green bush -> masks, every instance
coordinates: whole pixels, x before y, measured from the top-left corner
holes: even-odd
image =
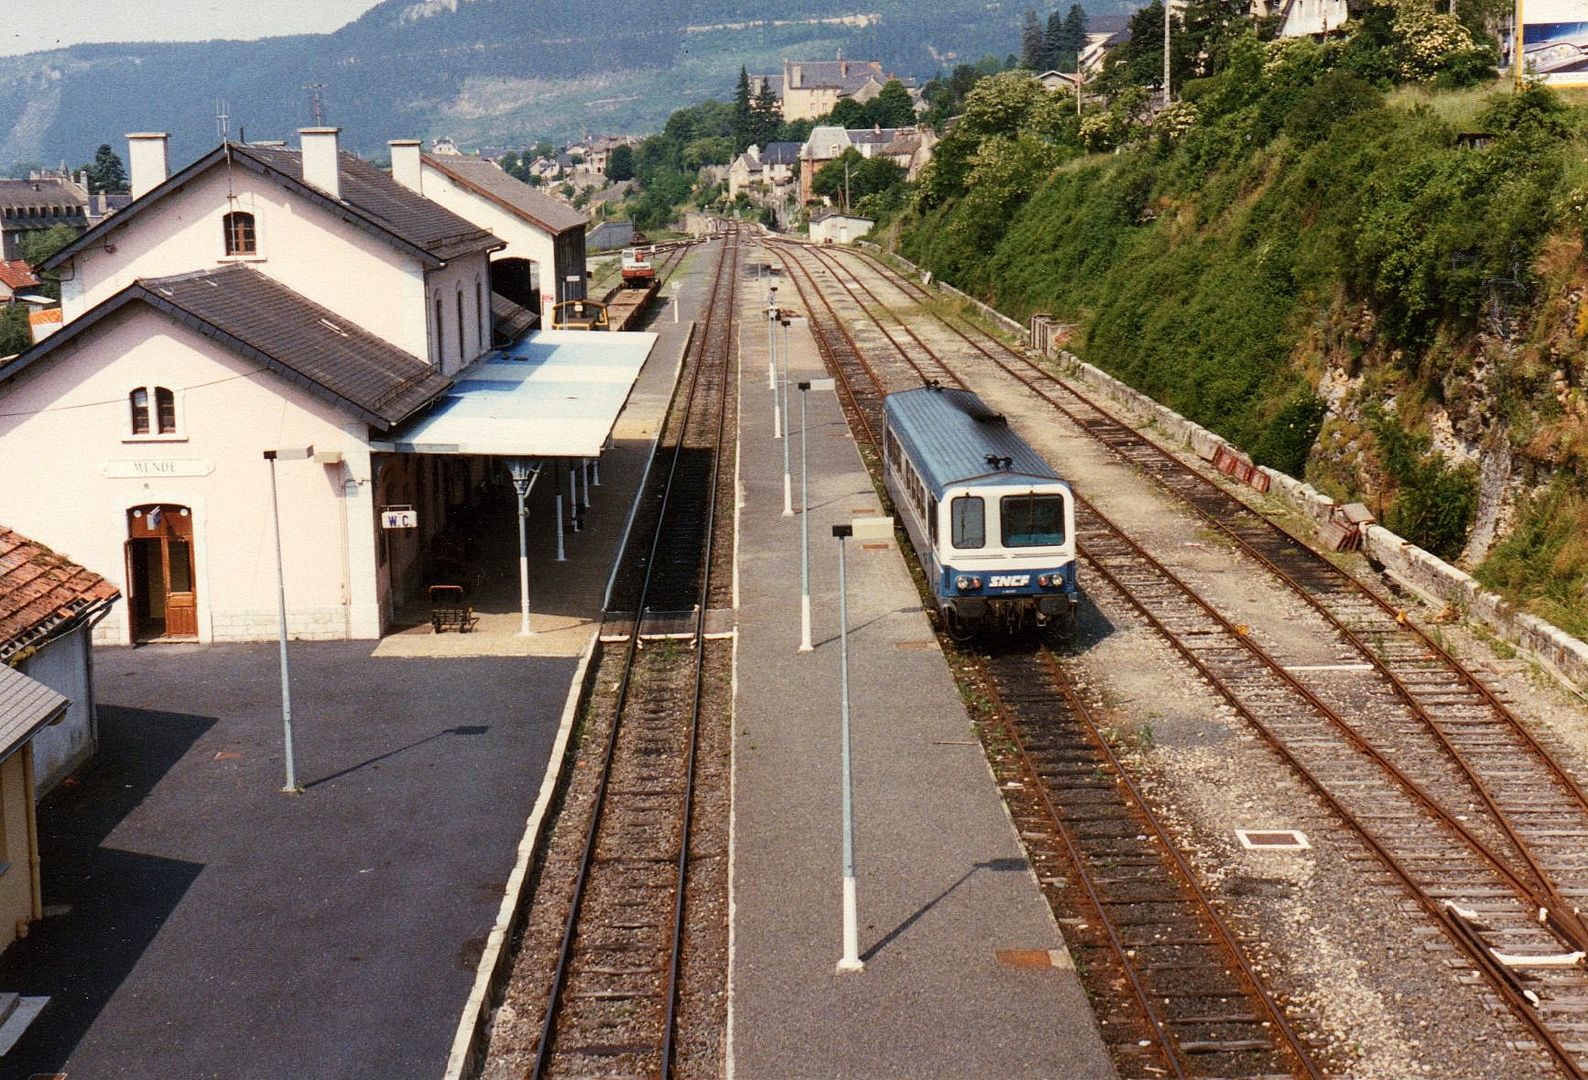
[[[1477,503],[1476,471],[1470,464],[1451,469],[1440,455],[1430,452],[1428,438],[1408,433],[1396,419],[1378,413],[1369,419],[1378,444],[1380,465],[1397,492],[1383,519],[1385,526],[1409,541],[1444,559],[1457,557],[1465,543]]]

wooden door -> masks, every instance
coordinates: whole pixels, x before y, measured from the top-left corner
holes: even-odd
[[[135,640],[144,641],[165,638],[189,638],[198,636],[192,543],[192,517],[187,507],[171,505],[146,505],[128,510],[129,537],[126,543],[130,611],[133,619]]]

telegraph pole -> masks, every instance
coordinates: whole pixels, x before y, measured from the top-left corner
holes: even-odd
[[[1163,104],[1166,109],[1171,101],[1171,16],[1169,0],[1163,0],[1164,6],[1163,51],[1163,89],[1164,95]]]

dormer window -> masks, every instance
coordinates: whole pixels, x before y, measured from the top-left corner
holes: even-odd
[[[131,435],[135,437],[178,437],[175,393],[165,386],[135,387],[128,395]]]
[[[254,214],[243,211],[232,211],[223,216],[223,226],[226,256],[245,256],[257,254],[257,239]]]

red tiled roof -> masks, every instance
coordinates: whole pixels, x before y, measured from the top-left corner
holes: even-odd
[[[0,525],[0,663],[89,612],[118,598],[120,593],[110,582],[14,531]]]
[[[13,290],[38,287],[41,283],[25,260],[0,260],[0,282]]]
[[[48,308],[28,312],[28,319],[31,327],[37,327],[52,324],[63,324],[63,313],[61,308]]]

